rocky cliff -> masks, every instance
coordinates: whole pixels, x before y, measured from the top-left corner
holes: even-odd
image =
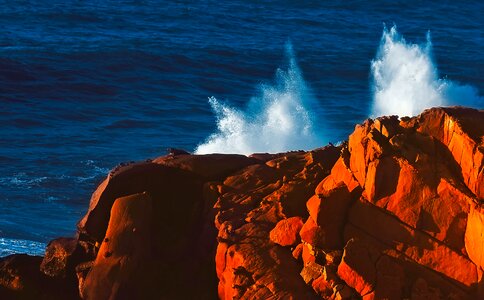
[[[93,194],[88,211],[79,223],[76,238],[60,238],[50,242],[43,258],[24,255],[9,256],[0,260],[0,298],[69,299],[233,299],[319,299],[484,299],[484,207],[484,111],[455,107],[430,109],[413,118],[383,117],[361,123],[341,146],[328,146],[308,152],[301,151],[278,154],[255,154],[249,157],[238,155],[191,155],[179,152],[150,161],[119,166],[110,173]]]

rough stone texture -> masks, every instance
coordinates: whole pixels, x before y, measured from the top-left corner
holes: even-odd
[[[215,207],[219,210],[215,222],[219,231],[216,264],[219,286],[218,294],[221,299],[243,298],[248,299],[277,299],[291,297],[299,299],[310,299],[318,296],[311,286],[306,284],[300,274],[302,268],[299,261],[294,259],[290,251],[270,242],[271,229],[282,220],[302,211],[307,215],[305,208],[307,199],[313,194],[317,184],[328,174],[331,166],[336,160],[339,154],[339,149],[332,146],[310,152],[296,152],[287,154],[268,161],[263,165],[251,166],[229,177],[215,189],[219,191],[218,200]],[[303,246],[303,260],[305,255]]]
[[[247,157],[239,155],[193,155],[177,150],[155,160],[118,166],[93,194],[88,211],[79,223],[77,237],[56,239],[49,244],[44,258],[15,255],[0,260],[0,299],[74,299],[80,295],[87,299],[155,298],[160,299],[279,299],[484,299],[484,197],[484,111],[454,107],[430,109],[413,118],[382,117],[357,125],[349,140],[338,147],[330,146],[307,152],[302,151],[274,154],[260,153]]]
[[[302,218],[298,217],[291,217],[291,218],[280,220],[276,225],[270,232],[270,240],[273,242],[282,246],[290,246],[294,245],[298,242],[299,238],[299,232],[303,225]]]

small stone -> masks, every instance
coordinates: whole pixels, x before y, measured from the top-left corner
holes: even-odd
[[[303,246],[303,245],[301,242],[300,245],[299,243],[293,251],[292,250],[292,255],[296,260],[300,260],[302,256]]]

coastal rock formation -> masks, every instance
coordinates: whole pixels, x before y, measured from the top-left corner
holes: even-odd
[[[413,118],[382,117],[357,125],[347,141],[340,146],[328,146],[310,151],[298,151],[278,154],[228,155],[191,155],[179,150],[151,161],[122,165],[113,170],[93,194],[88,211],[79,223],[76,238],[58,238],[49,244],[44,258],[15,255],[0,259],[0,298],[47,299],[122,299],[126,298],[161,299],[286,299],[484,299],[484,293],[484,142],[484,111],[459,107],[430,109]]]

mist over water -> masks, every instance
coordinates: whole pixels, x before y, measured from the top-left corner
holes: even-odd
[[[372,89],[374,102],[371,114],[372,117],[384,115],[413,116],[417,115],[425,109],[437,106],[461,105],[479,108],[483,107],[484,101],[478,94],[477,88],[467,85],[461,85],[448,79],[440,79],[432,55],[432,44],[430,38],[430,32],[427,33],[427,40],[425,44],[421,45],[409,43],[397,32],[397,27],[393,26],[390,30],[384,29],[379,48],[376,58],[371,63],[371,71],[373,83]]]
[[[262,85],[258,96],[252,98],[244,110],[239,110],[219,101],[214,97],[209,97],[209,102],[217,117],[217,132],[213,134],[203,143],[196,148],[196,154],[217,153],[232,153],[249,154],[259,152],[269,152],[273,153],[291,150],[307,150],[319,147],[325,144],[323,131],[315,129],[311,112],[317,104],[303,78],[296,61],[292,46],[289,42],[286,46],[286,54],[288,62],[287,70],[277,69],[275,83],[271,85]]]

